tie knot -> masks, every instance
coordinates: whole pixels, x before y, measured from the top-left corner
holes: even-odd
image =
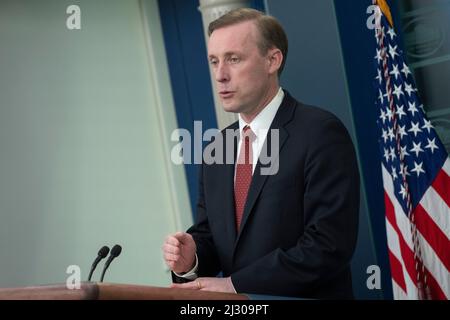
[[[247,126],[244,126],[243,131],[243,137],[246,138],[250,138],[250,141],[254,141],[256,137],[255,133],[252,131],[249,125],[245,125]]]

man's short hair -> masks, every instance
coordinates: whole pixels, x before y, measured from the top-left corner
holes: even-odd
[[[257,44],[262,55],[264,55],[272,48],[277,48],[283,53],[283,59],[277,75],[281,75],[287,58],[288,48],[288,40],[285,31],[279,22],[273,17],[265,14],[257,10],[248,8],[240,8],[231,11],[210,23],[208,27],[208,34],[209,36],[217,29],[229,26],[248,21],[254,21],[259,31],[261,37]]]

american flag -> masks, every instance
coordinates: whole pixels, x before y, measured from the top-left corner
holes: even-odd
[[[376,104],[380,111],[377,121],[380,131],[381,165],[384,189],[386,229],[394,298],[399,299],[450,299],[450,159],[433,126],[426,116],[410,69],[405,61],[403,52],[399,48],[397,35],[392,25],[392,18],[385,0],[374,0],[374,4],[380,7],[381,20],[375,31],[377,46],[375,60],[377,75],[374,81],[377,95]]]

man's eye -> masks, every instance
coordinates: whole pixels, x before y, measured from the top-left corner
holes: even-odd
[[[237,57],[232,57],[228,60],[232,63],[237,63],[241,60]]]
[[[210,60],[210,64],[214,66],[217,65],[218,61],[216,60]]]

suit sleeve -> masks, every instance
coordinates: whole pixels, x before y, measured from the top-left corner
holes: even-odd
[[[285,249],[278,248],[253,263],[231,275],[232,281],[237,291],[246,293],[259,292],[266,292],[277,295],[308,295],[315,290],[340,277],[349,270],[349,264],[354,251],[357,237],[359,204],[359,175],[356,157],[352,142],[345,128],[337,118],[332,117],[326,119],[322,124],[313,128],[311,133],[313,137],[307,147],[304,165],[304,193],[297,196],[302,197],[305,229],[303,234],[299,238],[295,246]]]
[[[220,262],[215,247],[214,241],[210,229],[205,206],[203,175],[204,165],[202,165],[199,170],[199,186],[197,208],[197,215],[196,222],[187,232],[191,234],[196,242],[199,265],[197,274],[202,277],[207,276],[214,277],[221,271]]]

